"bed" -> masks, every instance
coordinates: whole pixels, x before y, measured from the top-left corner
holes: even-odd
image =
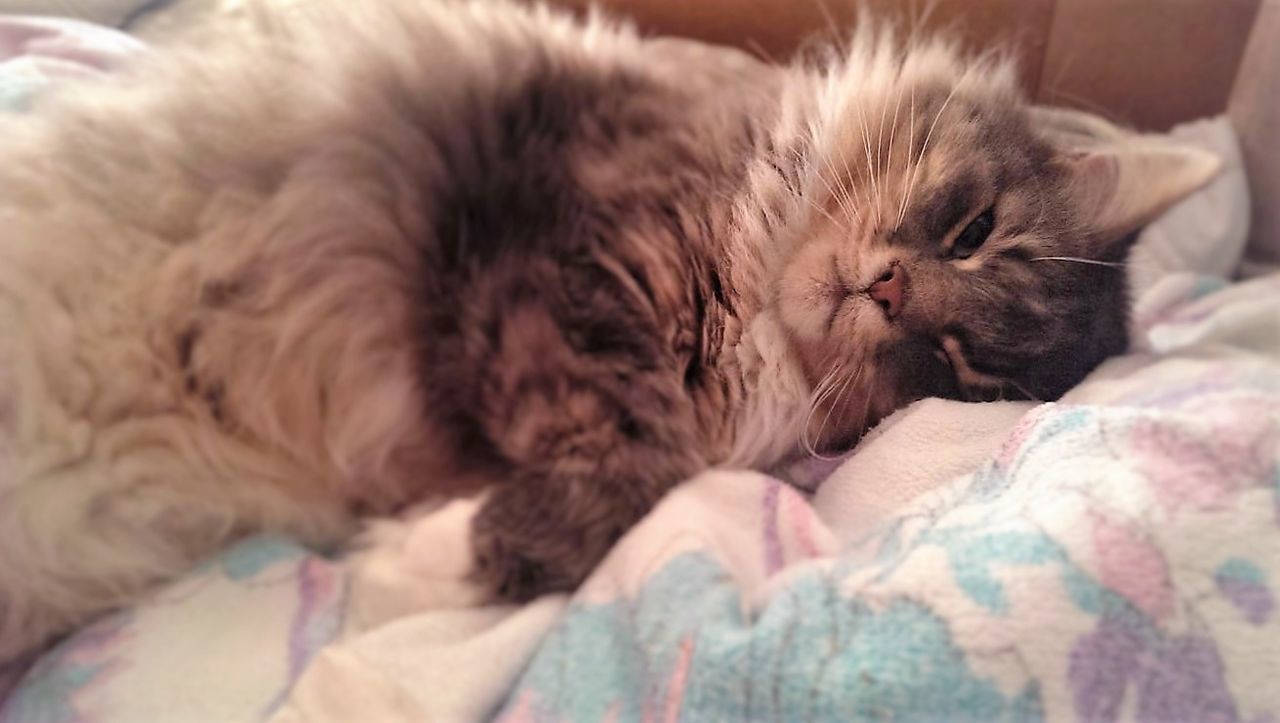
[[[457,582],[466,564],[443,555],[465,531],[468,507],[457,503],[421,525],[400,525],[396,566],[357,568],[272,536],[248,539],[142,604],[92,624],[23,670],[0,709],[3,723],[44,721],[651,720],[1276,720],[1280,709],[1280,367],[1280,229],[1276,229],[1278,157],[1260,138],[1277,120],[1277,4],[1235,3],[1212,43],[1239,36],[1231,57],[1205,72],[1235,80],[1133,121],[1214,151],[1226,161],[1222,176],[1146,230],[1128,270],[1134,289],[1134,346],[1054,404],[1005,402],[977,405],[928,399],[894,414],[840,460],[803,460],[766,472],[712,471],[684,484],[624,538],[580,591],[515,607],[473,607]],[[23,25],[0,68],[0,106],[20,113],[31,94],[67,75],[106,71],[146,45],[99,27],[41,23]],[[783,52],[811,19],[771,36],[713,26],[694,11],[682,20],[660,1],[628,5],[647,26]],[[111,21],[150,41],[203,12],[237,11],[239,2],[182,1],[113,6]],[[1020,47],[1047,68],[1061,39],[1054,20],[1101,12],[1095,2],[1057,0],[1023,8],[1043,37]],[[437,578],[410,579],[418,560]],[[1083,101],[1107,103],[1107,90]]]

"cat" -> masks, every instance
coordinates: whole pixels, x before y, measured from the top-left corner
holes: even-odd
[[[1127,344],[1124,262],[1137,229],[1214,176],[1217,160],[1076,112],[1038,108],[1021,97],[1010,61],[965,55],[943,39],[906,39],[867,24],[821,60],[775,66],[639,35],[621,23],[493,0],[311,4],[258,25],[203,29],[115,77],[53,93],[33,114],[0,120],[0,661],[13,657],[141,595],[242,535],[273,530],[321,549],[339,549],[366,519],[394,515],[412,504],[486,492],[472,528],[478,582],[491,599],[519,600],[575,586],[628,528],[681,480],[712,466],[765,468],[797,453],[845,449],[881,417],[920,397],[1054,399]]]

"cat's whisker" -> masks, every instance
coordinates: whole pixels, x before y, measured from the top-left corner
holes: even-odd
[[[770,63],[775,65],[779,65],[777,58],[753,38],[748,38],[744,44],[748,49]]]
[[[895,110],[891,124],[890,130],[889,145],[887,153],[886,172],[893,163],[893,154],[897,127],[902,97],[902,83],[898,83],[898,91],[895,102]],[[895,224],[895,228],[900,224],[900,220]]]
[[[841,222],[816,203],[801,193],[787,184],[787,192],[798,200],[808,203],[814,210],[821,214],[844,231],[849,232],[847,225]],[[740,203],[741,199],[731,193],[721,190],[716,192],[719,197],[729,202],[735,206]]]
[[[1126,125],[1126,121],[1102,105],[1092,101],[1080,95],[1068,92],[1057,87],[1049,87],[1045,89],[1048,96],[1056,100],[1062,100],[1074,104],[1083,109],[1100,116],[1118,125]]]
[[[881,196],[878,183],[872,164],[872,156],[869,138],[869,128],[866,122],[865,113],[861,105],[859,105],[859,115],[863,138],[863,142],[866,159],[868,176],[870,183],[874,209],[876,214],[876,226],[880,226],[880,202]]]
[[[796,199],[805,203],[844,232],[849,233],[850,231],[847,225],[836,218],[820,205],[804,195],[802,192],[788,188],[788,192]]]
[[[846,223],[840,221],[824,208],[807,196],[800,190],[793,188],[790,183],[786,183],[787,190],[794,198],[805,203],[843,231],[849,234],[850,230]],[[829,184],[827,189],[834,195],[835,192],[830,190]],[[821,173],[818,177],[826,183],[825,179],[821,179]],[[836,202],[840,203],[838,197]]]
[[[828,409],[828,412],[819,429],[819,437],[824,432],[827,424],[834,410],[840,405],[845,393],[851,388],[856,385],[857,381],[861,376],[865,366],[859,366],[857,372],[852,375],[846,375],[844,381],[836,395],[834,400]]]
[[[915,107],[915,86],[912,84],[910,96],[908,147],[904,156],[903,183],[902,199],[895,227],[900,227],[904,220],[907,208],[909,191],[908,182],[912,168],[910,163],[914,144],[914,121],[916,116]]]
[[[849,194],[850,202],[856,208],[864,204],[862,190],[858,184],[858,180],[852,172],[847,154],[841,153],[840,155],[842,164],[845,170],[845,177],[849,185]],[[858,215],[859,225],[866,225],[859,211]],[[857,197],[856,202],[852,197],[856,191]],[[832,165],[828,158],[828,166],[831,167]],[[845,187],[842,182],[841,187]]]
[[[822,422],[819,427],[817,435],[820,441],[831,418],[834,411],[840,405],[845,393],[850,389],[855,387],[858,380],[861,376],[865,366],[860,366],[858,370],[855,374],[845,376],[845,381],[840,387],[833,400],[828,406],[827,412]],[[831,461],[838,458],[826,456],[816,452],[816,449],[813,453],[814,457],[826,461]]]
[[[842,158],[842,164],[845,169],[845,175],[841,177],[829,159],[825,159],[827,167],[831,170],[833,179],[837,187],[858,220],[859,224],[863,224],[861,211],[859,209],[862,194],[858,192],[856,201],[853,194],[857,189],[855,181],[849,169],[847,158]]]
[[[860,436],[866,432],[870,419],[872,394],[868,392],[864,397],[864,407],[859,424],[860,430],[859,432]],[[871,390],[875,389],[874,380],[875,369],[872,369],[872,376],[868,378],[868,382],[865,386],[866,390]]]
[[[1128,268],[1128,264],[1121,262],[1110,262],[1077,257],[1059,256],[1041,256],[1028,259],[1033,262],[1046,261],[1056,261],[1076,263],[1122,269]]]
[[[852,201],[847,199],[847,195],[843,198],[825,177],[820,168],[813,172],[826,188],[840,207],[846,214],[857,218],[861,221],[860,217],[857,213],[855,208],[851,206]],[[804,160],[797,149],[791,149],[797,163],[802,166],[805,165]],[[839,224],[841,228],[847,232],[849,231],[847,225],[843,224]],[[830,162],[824,157],[825,160],[830,168]],[[812,204],[812,200],[805,198]],[[830,218],[830,214],[825,214]]]
[[[851,231],[846,224],[838,220],[818,204],[812,200],[806,197],[800,192],[792,191],[796,198],[808,204],[812,209],[816,211],[844,232],[848,233]]]
[[[862,224],[862,216],[857,204],[853,198],[850,189],[853,181],[844,179],[838,179],[836,185],[838,196],[842,195],[851,211],[853,216]],[[850,185],[846,188],[846,181]]]
[[[820,180],[824,183],[845,212],[857,219],[860,226],[863,222],[861,214],[857,209],[857,205],[846,190],[843,196],[835,190],[822,174],[821,168],[816,171]],[[844,189],[844,183],[839,180],[839,175],[828,156],[815,151],[815,155],[820,156],[835,180],[838,187]],[[845,161],[846,175],[850,175],[846,159]],[[849,182],[852,186],[852,178]]]
[[[876,153],[876,171],[877,175],[883,175],[886,170],[884,162],[884,149],[883,145],[884,137],[885,122],[887,115],[887,104],[881,103],[881,116],[877,134]]]
[[[832,37],[832,41],[842,52],[846,50],[846,46],[847,40],[844,33],[841,31],[828,3],[826,0],[815,0],[815,3],[824,20],[827,25]]]
[[[845,367],[841,364],[836,364],[823,378],[817,386],[809,405],[809,409],[801,430],[801,445],[803,450],[811,456],[817,458],[823,457],[816,450],[815,441],[812,437],[810,431],[813,417],[825,401],[829,398],[836,388],[836,380]],[[824,418],[823,427],[825,427],[826,420]]]
[[[921,34],[926,28],[939,4],[938,0],[923,0],[917,9],[916,4],[908,0],[908,21],[910,25],[910,31],[908,36],[909,46],[914,47],[920,42]],[[918,9],[919,13],[913,12]]]
[[[811,436],[811,423],[814,415],[823,404],[835,393],[837,385],[845,369],[845,362],[841,360],[834,363],[832,367],[822,379],[811,396],[809,407],[801,437],[802,445],[807,453],[815,457],[819,456]]]
[[[1045,403],[1045,401],[1025,388],[1023,385],[1012,379],[1004,379],[1004,385],[1011,386],[1025,396],[1028,400],[1037,402],[1038,403]]]
[[[809,419],[811,419],[814,412],[814,408],[824,397],[828,392],[829,388],[832,384],[835,377],[836,369],[834,368],[825,374],[815,387],[810,396],[809,407]]]
[[[937,126],[939,121],[957,92],[960,86],[967,76],[969,71],[966,71],[965,75],[954,83],[948,95],[936,115],[925,138],[916,163],[912,171],[912,179],[907,192],[907,204],[914,191],[918,178],[918,173],[933,133]]]

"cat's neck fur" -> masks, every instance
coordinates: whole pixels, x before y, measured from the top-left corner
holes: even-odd
[[[781,264],[798,242],[811,210],[803,195],[803,184],[810,180],[805,164],[811,156],[822,76],[799,67],[788,69],[786,81],[777,85],[775,116],[766,136],[757,146],[743,180],[743,187],[731,202],[732,228],[724,240],[724,256],[734,288],[741,291],[744,302],[734,323],[738,326],[730,368],[738,375],[744,394],[735,416],[733,446],[721,466],[766,469],[798,452],[800,436],[811,407],[812,382],[806,375],[786,329],[773,307],[776,277]]]

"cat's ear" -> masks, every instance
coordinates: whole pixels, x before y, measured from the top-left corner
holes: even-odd
[[[1097,116],[1063,109],[1035,108],[1032,112],[1033,124],[1057,151],[1057,161],[1066,173],[1069,197],[1079,217],[1093,233],[1104,239],[1121,239],[1129,236],[1157,218],[1171,207],[1211,181],[1221,171],[1221,159],[1209,152],[1176,144],[1161,136],[1142,135],[1126,131]]]
[[[1221,160],[1213,154],[1202,150],[1142,139],[1083,151],[1069,152],[1061,161],[1068,174],[1071,198],[1080,219],[1094,232],[1105,238],[1120,238],[1128,236],[1155,220],[1170,208],[1211,181],[1221,170]]]
[[[1054,146],[1063,151],[1073,151],[1121,140],[1127,134],[1120,127],[1096,115],[1071,109],[1043,106],[1032,106],[1029,111],[1033,127]]]

